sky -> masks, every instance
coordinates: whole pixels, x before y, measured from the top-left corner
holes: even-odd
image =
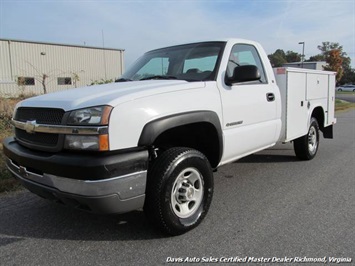
[[[291,50],[302,54],[302,46],[298,42],[305,42],[305,55],[306,59],[313,55],[319,54],[317,46],[326,41],[340,43],[352,62],[352,67],[355,67],[355,0],[179,0],[133,1],[125,0],[0,0],[0,38],[77,45],[82,45],[125,49],[125,68],[129,67],[141,54],[149,50],[172,45],[198,41],[231,38],[239,38],[250,39],[261,43],[268,54],[273,53],[276,49]]]

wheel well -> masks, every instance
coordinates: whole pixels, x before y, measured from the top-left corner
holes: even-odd
[[[325,119],[324,115],[324,111],[322,107],[317,107],[313,110],[311,118],[312,117],[313,117],[318,120],[317,121],[319,125],[320,130],[323,130],[324,128],[324,123]]]
[[[205,122],[198,122],[172,128],[165,131],[158,136],[153,143],[154,147],[162,149],[166,149],[172,147],[187,147],[195,149],[203,153],[208,159],[212,167],[215,168],[219,163],[222,154],[217,130],[211,123]]]

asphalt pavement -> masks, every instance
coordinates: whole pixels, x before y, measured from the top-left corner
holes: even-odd
[[[353,265],[355,257],[355,110],[337,113],[337,124],[335,128],[335,140],[321,139],[320,147],[316,158],[312,161],[302,162],[296,159],[291,144],[281,144],[220,168],[215,175],[215,191],[210,211],[202,224],[189,233],[176,237],[167,237],[154,230],[147,221],[142,211],[138,211],[118,216],[102,216],[89,214],[46,201],[26,191],[0,195],[0,265],[159,265],[174,261],[197,262],[207,265],[221,263],[233,265],[243,263],[245,259],[249,264],[268,265],[273,262],[283,265],[319,265],[324,263],[309,263],[313,261],[325,259],[326,264],[330,264],[330,258],[353,261],[344,265]]]

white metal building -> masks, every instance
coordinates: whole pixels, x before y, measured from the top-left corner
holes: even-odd
[[[324,66],[325,66],[328,64],[324,61],[313,61],[311,62],[296,62],[283,64],[283,67],[289,67],[302,68],[309,69],[320,70],[324,70]]]
[[[45,89],[49,93],[51,92],[90,85],[93,81],[110,80],[116,80],[123,72],[124,49],[118,49],[106,48],[83,46],[49,43],[25,41],[4,39],[0,39],[0,97],[14,97],[23,94],[43,94]]]

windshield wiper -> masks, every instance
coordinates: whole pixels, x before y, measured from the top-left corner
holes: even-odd
[[[114,81],[116,82],[120,82],[133,81],[131,79],[121,78]]]
[[[140,79],[140,80],[144,80],[159,79],[167,79],[165,80],[172,79],[176,79],[178,78],[174,76],[164,75],[154,75],[156,76],[151,76]]]

